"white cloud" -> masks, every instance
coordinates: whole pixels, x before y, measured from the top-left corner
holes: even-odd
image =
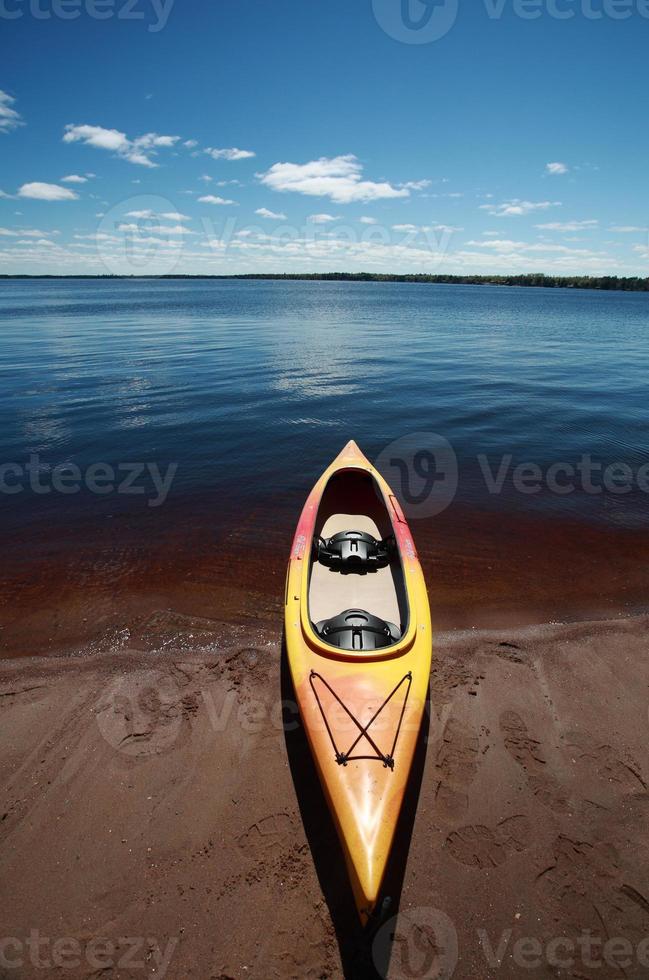
[[[32,182],[22,185],[18,192],[19,197],[49,201],[78,200],[78,195],[74,192],[66,188],[53,184],[38,182]]]
[[[450,234],[464,230],[458,227],[441,224],[437,224],[430,226],[420,226],[409,223],[398,224],[392,225],[392,230],[405,233],[422,233],[427,234],[436,232]]]
[[[181,138],[177,136],[171,136],[148,133],[131,141],[123,132],[112,129],[106,129],[100,126],[67,124],[62,141],[67,143],[80,142],[93,147],[110,151],[132,163],[153,168],[159,165],[151,158],[157,154],[158,150],[173,147]]]
[[[591,220],[564,222],[553,222],[536,225],[538,229],[542,230],[562,232],[574,232],[586,229],[598,227],[599,221],[591,218]]]
[[[208,175],[201,175],[200,180],[205,182],[207,183],[212,182],[213,178],[212,176]]]
[[[256,155],[253,151],[243,150],[236,147],[230,148],[206,148],[204,152],[216,160],[223,159],[230,161],[234,161],[256,157]]]
[[[634,226],[626,225],[628,226],[619,225],[617,226],[611,226],[610,231],[618,233],[647,233],[649,230],[647,227]]]
[[[355,201],[367,201],[388,198],[400,198],[409,196],[410,192],[406,187],[398,188],[387,182],[377,182],[362,180],[362,166],[354,155],[349,154],[331,158],[323,158],[303,164],[285,163],[276,163],[265,173],[258,175],[262,183],[274,190],[284,192],[294,192],[310,196],[327,197],[336,203],[349,203]]]
[[[80,175],[73,174],[61,178],[61,182],[65,183],[82,184],[87,182],[88,178]]]
[[[517,249],[521,249],[525,248],[526,243],[509,240],[492,239],[494,240],[482,241],[474,241],[472,240],[467,242],[467,247],[476,247],[488,249],[492,249],[498,251],[511,251]]]
[[[373,217],[367,216],[361,216],[359,219],[360,223],[368,225],[373,225],[377,224],[377,219]]]
[[[565,163],[559,162],[551,162],[546,165],[546,173],[549,175],[563,175],[567,173],[569,169]]]
[[[125,217],[141,220],[152,219],[164,219],[178,222],[183,221],[190,221],[191,217],[178,212],[166,212],[159,214],[149,209],[143,210],[135,210],[126,213]]]
[[[25,229],[21,228],[17,229],[12,229],[0,227],[0,236],[11,237],[15,237],[34,238],[41,239],[45,237],[60,234],[58,231],[44,231],[40,229]]]
[[[117,236],[101,232],[95,232],[97,233],[85,234],[74,234],[73,238],[77,240],[108,241],[121,241],[121,239]]]
[[[486,241],[467,241],[467,247],[475,247],[492,250],[498,253],[515,256],[520,253],[527,254],[548,253],[568,256],[574,258],[601,258],[603,253],[585,249],[574,249],[564,245],[549,243],[531,243],[509,240],[490,240]]]
[[[15,99],[0,89],[0,133],[6,133],[24,124],[19,113],[11,107],[15,104]]]
[[[387,239],[383,228],[378,238],[363,234],[351,239],[348,226],[340,235],[328,231],[323,235],[306,234],[296,238],[251,231],[246,236],[206,234],[202,237],[132,237],[126,250],[123,235],[78,236],[67,245],[18,245],[18,239],[8,237],[0,247],[0,260],[3,272],[104,272],[107,258],[125,273],[134,272],[134,261],[150,262],[153,251],[160,264],[149,268],[161,273],[168,271],[170,254],[177,262],[173,270],[182,273],[227,273],[299,271],[328,271],[343,267],[351,271],[480,273],[543,272],[563,274],[603,274],[644,275],[649,252],[639,248],[629,263],[604,252],[589,252],[584,249],[569,249],[564,245],[543,245],[504,241],[501,249],[478,247],[451,250],[447,240],[437,242],[429,238]],[[97,255],[97,242],[101,242],[101,254]]]
[[[214,251],[224,251],[227,247],[227,243],[221,240],[217,239],[209,239],[204,242],[200,243],[201,247],[208,248]]]
[[[324,224],[332,222],[336,220],[335,216],[325,213],[319,213],[308,216],[308,220],[313,223],[320,224]]]
[[[562,206],[560,202],[552,202],[548,201],[538,202],[533,202],[516,199],[498,205],[492,204],[479,205],[480,210],[486,211],[491,215],[496,217],[517,216],[522,216],[540,210],[546,210],[550,208]]]
[[[124,233],[128,233],[137,237],[138,241],[151,241],[162,240],[152,236],[156,236],[165,235],[170,236],[195,235],[196,233],[190,231],[183,225],[170,226],[164,225],[160,225],[150,228],[144,227],[136,223],[124,223],[117,225],[116,231]]]
[[[197,147],[199,142],[193,139],[191,139],[183,142],[183,146],[188,149],[193,149]]]
[[[282,220],[286,220],[286,215],[282,213],[272,211],[264,207],[260,207],[262,208],[256,209],[255,214],[268,219]]]
[[[112,130],[97,126],[67,124],[62,141],[68,143],[80,141],[97,148],[109,150],[121,153],[126,153],[131,145],[125,134],[116,130]]]
[[[190,231],[185,225],[177,224],[172,226],[160,225],[152,230],[159,234],[178,235],[194,235],[198,233]]]
[[[408,189],[409,190],[422,190],[432,185],[432,181],[428,179],[424,179],[417,181],[410,181],[399,184],[399,187]]]
[[[199,197],[198,201],[202,203],[206,203],[214,205],[233,205],[237,203],[232,200],[223,198],[218,196],[210,195],[204,195],[206,196]]]

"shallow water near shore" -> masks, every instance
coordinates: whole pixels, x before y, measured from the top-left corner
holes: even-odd
[[[436,623],[461,627],[617,614],[644,609],[649,581],[649,524],[642,472],[649,462],[645,381],[649,373],[649,296],[638,294],[489,287],[317,282],[65,280],[0,283],[0,462],[13,464],[0,497],[0,525],[8,554],[0,583],[3,656],[85,648],[148,622],[159,610],[279,628],[285,562],[300,507],[313,482],[348,439],[354,438],[370,459],[385,459],[404,436],[413,436],[411,446],[429,450],[431,435],[449,442],[457,469],[457,487],[443,509],[413,506],[411,524],[425,569]],[[79,478],[53,482],[52,469],[74,463]],[[524,463],[540,474],[536,491],[518,468]],[[592,487],[582,479],[584,459],[590,460]],[[488,482],[504,473],[498,493]],[[97,484],[97,463],[109,468]],[[407,482],[413,452],[403,462]]]

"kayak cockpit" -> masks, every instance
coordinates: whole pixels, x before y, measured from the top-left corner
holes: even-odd
[[[315,522],[309,573],[308,605],[309,619],[317,636],[328,645],[347,651],[369,652],[397,644],[407,630],[409,613],[404,573],[389,512],[379,487],[370,473],[359,469],[347,469],[335,473],[328,482],[322,495]]]

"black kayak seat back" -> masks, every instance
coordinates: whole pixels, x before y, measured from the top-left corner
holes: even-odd
[[[341,649],[350,651],[379,649],[390,646],[401,638],[401,630],[394,624],[388,622],[361,609],[348,609],[336,616],[316,623],[315,628],[319,636],[328,643]]]
[[[327,539],[320,537],[314,538],[314,559],[331,569],[343,572],[366,572],[380,569],[388,566],[396,553],[396,542],[393,535],[379,541],[367,532],[351,530],[338,533]]]

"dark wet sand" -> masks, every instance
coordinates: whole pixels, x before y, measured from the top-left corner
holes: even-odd
[[[3,537],[5,559],[0,570],[0,657],[47,655],[73,651],[107,652],[128,644],[161,610],[275,630],[281,621],[285,569],[296,518],[304,499],[273,498],[229,513],[201,502],[186,501],[181,508],[170,503],[160,510],[135,509],[133,513],[118,512],[109,518],[78,514],[74,524],[35,526],[28,530],[10,529]],[[435,520],[410,522],[428,584],[434,623],[438,629],[483,628],[624,616],[645,612],[649,604],[649,529],[634,530],[540,516],[467,510],[455,506]]]
[[[647,745],[649,689],[648,618],[443,633],[436,640],[427,745],[421,745],[413,785],[387,885],[399,916],[365,944],[357,931],[340,854],[300,730],[288,705],[289,732],[283,733],[278,699],[291,697],[282,663],[279,621],[267,626],[277,601],[273,579],[255,583],[269,606],[259,625],[232,625],[163,608],[131,632],[118,652],[0,662],[0,933],[17,941],[4,951],[20,967],[0,969],[3,977],[170,977],[175,978],[370,977],[372,960],[388,977],[498,977],[635,978],[647,975],[649,923],[649,807]],[[35,953],[24,944],[33,929],[43,942]],[[56,966],[64,938],[71,967]],[[582,944],[590,930],[591,951]]]

